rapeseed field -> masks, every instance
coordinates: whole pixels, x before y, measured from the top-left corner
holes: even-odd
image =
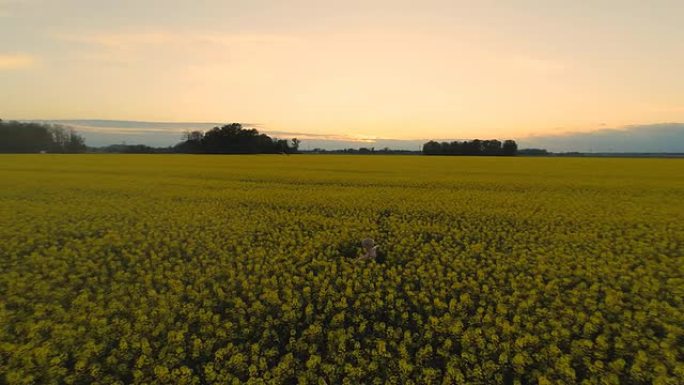
[[[684,384],[684,162],[664,159],[493,158],[402,156],[314,156],[60,155],[0,155],[0,384],[637,384]],[[382,261],[354,261],[361,253],[361,239],[373,237],[383,255]]]

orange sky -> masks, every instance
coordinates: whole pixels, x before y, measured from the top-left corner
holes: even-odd
[[[634,124],[684,121],[684,39],[684,1],[639,1],[563,2],[509,1],[499,2],[420,1],[355,1],[343,2],[309,1],[134,1],[106,2],[78,0],[51,1],[29,0],[0,1],[0,119],[62,119],[85,118],[162,121],[254,122],[271,130],[342,134],[355,137],[412,138],[440,137],[449,138],[517,136],[588,130]]]

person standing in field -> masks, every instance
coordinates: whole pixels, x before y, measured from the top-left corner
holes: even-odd
[[[370,259],[375,260],[377,256],[377,246],[372,238],[366,238],[362,240],[361,244],[364,251],[364,254],[357,258],[357,260],[366,260]]]

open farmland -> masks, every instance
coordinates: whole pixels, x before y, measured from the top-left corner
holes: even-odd
[[[684,384],[684,161],[663,159],[495,158],[396,156],[358,156],[0,155],[0,384],[164,384],[291,384],[514,384]],[[385,262],[354,261],[362,238],[373,237],[385,254]]]

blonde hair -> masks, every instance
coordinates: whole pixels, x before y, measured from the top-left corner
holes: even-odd
[[[374,240],[370,238],[364,238],[361,243],[362,247],[366,248],[370,248],[374,246]]]

